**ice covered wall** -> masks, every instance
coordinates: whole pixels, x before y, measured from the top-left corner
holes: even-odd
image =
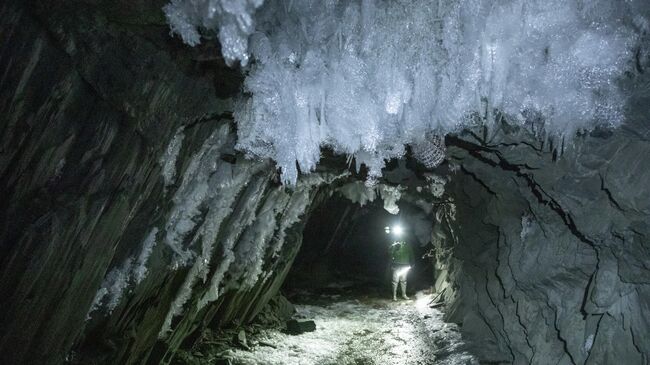
[[[337,152],[355,156],[370,167],[372,176],[379,176],[384,159],[403,155],[405,144],[419,144],[428,131],[444,134],[474,123],[492,123],[503,115],[520,124],[543,122],[546,132],[571,136],[579,128],[591,128],[598,125],[620,126],[626,96],[616,84],[627,70],[634,68],[637,55],[649,51],[640,47],[639,35],[648,31],[648,5],[642,0],[621,2],[591,1],[458,0],[454,1],[323,1],[317,0],[285,2],[269,0],[255,14],[256,32],[250,33],[248,53],[254,60],[247,74],[244,90],[248,97],[243,100],[236,114],[239,131],[238,148],[252,155],[274,158],[282,169],[283,180],[290,183],[296,180],[298,173],[313,170],[318,160],[320,146],[328,145]],[[206,0],[178,1],[166,9],[173,29],[187,40],[196,38],[195,29],[186,32],[173,19],[189,19],[190,24],[225,29],[232,27],[232,21],[218,18],[207,24],[196,17],[197,4],[207,7],[221,2]],[[241,6],[238,15],[248,23],[254,8]],[[234,51],[225,45],[224,54]]]
[[[232,119],[232,85],[241,81],[239,71],[227,67],[214,44],[190,48],[168,36],[168,26],[158,2],[142,1],[88,3],[84,0],[68,0],[57,2],[11,0],[0,4],[0,34],[7,40],[0,45],[0,139],[0,270],[0,364],[131,364],[171,362],[181,344],[189,344],[203,328],[251,320],[277,292],[301,244],[302,221],[318,191],[339,175],[315,174],[300,179],[291,190],[280,186],[271,160],[249,160],[235,150],[236,129]]]

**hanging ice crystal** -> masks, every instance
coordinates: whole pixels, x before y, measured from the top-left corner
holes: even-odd
[[[376,192],[374,187],[367,187],[363,182],[355,181],[342,186],[336,190],[353,203],[357,203],[363,206],[369,202],[373,202],[376,197]]]
[[[238,60],[245,66],[249,61],[248,44],[248,37],[255,30],[254,15],[255,9],[262,5],[265,0],[173,0],[163,8],[173,33],[179,34],[185,43],[194,46],[200,43],[201,36],[198,28],[218,29],[218,35],[222,48],[222,52],[226,62],[231,65]]]
[[[305,0],[289,2],[270,0],[251,17],[262,1],[242,0],[228,2],[239,6],[226,9],[224,0],[174,0],[166,9],[172,28],[191,44],[198,42],[197,26],[218,28],[226,60],[240,59],[245,63],[249,53],[255,60],[246,77],[244,89],[251,97],[241,103],[235,114],[238,125],[238,148],[252,156],[272,158],[279,164],[285,182],[294,183],[299,173],[313,170],[319,159],[320,147],[326,145],[341,154],[373,156],[366,161],[371,178],[379,175],[384,159],[402,156],[404,144],[420,145],[426,132],[435,131],[442,135],[459,129],[470,120],[492,124],[496,111],[524,124],[528,115],[542,115],[546,130],[552,133],[571,135],[577,128],[590,128],[597,124],[621,125],[625,99],[616,81],[630,67],[637,49],[641,55],[648,52],[646,43],[640,42],[640,34],[648,31],[648,1],[632,0],[623,2],[564,0],[463,0],[439,1]],[[252,23],[257,24],[257,31],[252,33]],[[234,32],[236,36],[222,38]]]
[[[397,203],[401,198],[401,194],[404,189],[399,186],[392,186],[381,184],[378,188],[382,199],[384,203],[383,206],[386,211],[391,214],[396,215],[399,213],[400,209]]]

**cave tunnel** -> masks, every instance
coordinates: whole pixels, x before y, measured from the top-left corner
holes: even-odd
[[[265,0],[63,0],[54,2],[8,0],[0,6],[0,364],[76,365],[133,364],[314,364],[372,365],[391,364],[650,364],[650,50],[650,4],[646,1],[405,0],[295,1]]]
[[[374,292],[382,290],[386,293],[390,293],[391,273],[391,247],[396,238],[386,231],[386,227],[401,226],[406,230],[397,238],[411,244],[413,270],[409,274],[409,292],[425,289],[432,286],[432,261],[424,257],[430,252],[431,218],[417,207],[405,204],[396,215],[384,210],[384,203],[380,198],[362,205],[355,203],[339,193],[334,193],[321,203],[315,206],[303,230],[303,243],[284,284],[286,291],[301,289],[316,289],[320,292],[347,286],[357,292],[362,291]]]

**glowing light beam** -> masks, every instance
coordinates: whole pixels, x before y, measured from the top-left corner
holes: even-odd
[[[392,229],[393,233],[397,236],[401,236],[403,232],[403,228],[399,225],[394,225]]]

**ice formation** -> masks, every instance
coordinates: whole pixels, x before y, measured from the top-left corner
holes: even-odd
[[[445,191],[445,187],[447,180],[439,175],[433,174],[428,174],[426,176],[425,175],[429,190],[433,196],[437,198],[441,198]]]
[[[249,61],[248,44],[248,37],[256,29],[253,16],[255,9],[262,5],[265,0],[173,0],[163,8],[173,33],[179,34],[185,43],[194,46],[200,43],[201,36],[198,29],[202,28],[218,30],[218,36],[226,62],[231,65],[238,60],[245,66]]]
[[[646,2],[642,0],[615,2],[604,0],[539,0],[371,1],[304,0],[291,2],[269,0],[260,8],[261,1],[173,0],[166,10],[172,29],[191,45],[198,42],[197,26],[218,29],[226,61],[255,59],[248,71],[244,86],[247,97],[236,110],[239,137],[238,148],[252,156],[273,158],[281,169],[284,182],[295,183],[299,172],[312,171],[320,158],[320,146],[328,146],[337,152],[354,156],[369,167],[371,179],[379,175],[385,159],[404,155],[404,144],[420,144],[427,133],[445,134],[472,123],[492,123],[501,116],[522,124],[541,120],[547,133],[571,135],[578,129],[602,124],[616,126],[621,124],[626,98],[616,82],[632,65],[636,51],[647,52],[639,37],[648,30]]]
[[[230,139],[230,130],[228,126],[223,126],[214,131],[206,140],[199,151],[192,157],[184,173],[179,186],[172,199],[174,206],[165,226],[166,233],[164,243],[168,245],[176,255],[175,260],[175,266],[183,266],[194,260],[194,253],[187,248],[194,242],[186,242],[187,235],[200,225],[202,236],[207,241],[216,233],[220,224],[229,211],[229,205],[235,197],[224,198],[220,194],[224,191],[230,191],[236,182],[243,183],[244,179],[249,178],[248,169],[243,169],[246,174],[233,176],[231,165],[226,163],[218,163],[218,158]],[[201,220],[201,219],[207,207],[210,215]],[[208,224],[201,224],[207,220]]]
[[[355,182],[347,183],[336,190],[353,203],[357,203],[361,206],[363,206],[369,202],[373,202],[376,197],[376,192],[374,188],[369,188],[359,181],[353,181]]]
[[[531,214],[524,214],[521,218],[521,227],[520,238],[523,242],[532,232],[534,227],[533,226],[535,219]]]
[[[160,336],[164,337],[170,329],[172,319],[181,312],[191,295],[193,286],[199,281],[206,282],[217,236],[223,228],[222,223],[232,212],[237,197],[254,175],[262,170],[264,164],[242,161],[237,169],[233,169],[231,164],[221,161],[219,158],[232,142],[229,126],[224,124],[208,137],[198,152],[192,157],[188,166],[183,173],[180,184],[173,197],[174,206],[165,226],[165,238],[163,242],[169,246],[175,254],[173,266],[179,267],[192,264],[178,295],[173,302],[165,320]],[[223,261],[229,264],[233,256],[232,249],[237,236],[231,237],[230,231],[225,239],[223,254],[225,257]],[[247,199],[250,204],[247,211],[255,208],[256,199]],[[196,231],[193,241],[187,242],[188,233]],[[249,224],[242,219],[238,229],[244,229]],[[192,251],[191,247],[200,247],[198,254]],[[257,179],[258,186],[264,180],[264,176]]]
[[[310,193],[314,186],[329,183],[345,175],[315,174],[298,182],[290,194],[284,189],[277,189],[267,193],[268,181],[271,177],[267,162],[241,160],[237,164],[237,168],[219,158],[232,143],[229,125],[224,124],[214,132],[192,158],[181,178],[181,182],[173,198],[174,206],[165,226],[164,242],[175,252],[174,262],[176,266],[191,265],[183,283],[167,314],[159,334],[160,339],[167,337],[172,329],[172,320],[186,310],[200,310],[217,299],[228,289],[252,287],[258,279],[266,277],[270,273],[262,271],[266,254],[275,255],[284,244],[286,231],[298,221],[311,201]],[[204,285],[209,289],[196,301],[194,309],[189,304],[195,285]],[[187,234],[192,231],[196,233],[190,243]],[[223,224],[230,214],[230,221],[238,224]],[[216,266],[210,276],[211,263]],[[195,253],[197,246],[201,250]]]
[[[178,156],[182,147],[182,144],[185,136],[183,127],[180,127],[175,134],[162,157],[161,157],[159,162],[162,167],[162,172],[161,172],[164,182],[166,188],[173,184],[176,176],[176,164]]]
[[[400,185],[393,186],[382,184],[378,184],[375,186],[369,186],[360,181],[353,181],[338,188],[336,191],[353,203],[357,203],[361,206],[374,201],[379,195],[383,202],[383,208],[389,213],[395,215],[399,213],[399,209],[398,202],[402,195],[402,191],[406,189]]]
[[[156,244],[156,237],[158,233],[158,227],[153,227],[146,236],[142,244],[141,252],[136,259],[130,257],[125,260],[121,266],[113,268],[106,276],[100,288],[97,292],[87,315],[86,320],[90,319],[90,314],[104,306],[109,314],[117,307],[124,294],[125,290],[132,284],[136,285],[141,283],[146,278],[147,272],[147,263]]]
[[[131,275],[133,266],[132,259],[129,258],[124,262],[122,266],[112,269],[106,276],[100,288],[95,295],[93,302],[86,316],[86,320],[90,319],[92,313],[104,306],[109,314],[116,308],[130,282]]]
[[[148,270],[147,268],[147,264],[154,248],[156,244],[156,237],[158,233],[158,227],[153,227],[150,231],[145,240],[143,244],[141,252],[137,259],[136,264],[133,269],[133,274],[136,284],[140,283],[146,278]]]
[[[399,207],[397,203],[401,197],[401,193],[404,189],[399,186],[381,185],[377,186],[384,204],[383,207],[388,213],[395,215],[399,213]]]

